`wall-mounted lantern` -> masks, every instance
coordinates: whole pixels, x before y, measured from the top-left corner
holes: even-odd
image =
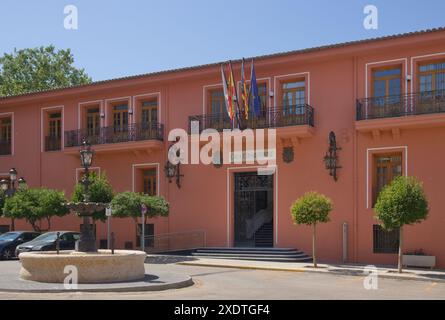
[[[181,183],[180,179],[184,176],[180,172],[180,163],[179,161],[176,165],[171,163],[168,159],[167,161],[164,168],[165,175],[169,182],[170,184],[174,179],[176,180],[176,184],[178,188],[181,188]],[[177,150],[177,155],[179,158],[179,154],[180,150]]]
[[[324,158],[324,161],[326,169],[329,170],[329,174],[333,177],[336,182],[338,178],[337,175],[337,169],[341,168],[341,166],[338,166],[338,158],[337,151],[342,149],[338,147],[337,146],[335,133],[331,131],[329,135],[329,149]]]

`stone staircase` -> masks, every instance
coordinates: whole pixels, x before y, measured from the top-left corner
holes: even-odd
[[[261,226],[255,233],[254,235],[255,247],[268,248],[274,247],[273,246],[273,224],[271,221],[270,223],[266,223]]]
[[[240,260],[272,261],[275,262],[311,262],[313,259],[303,252],[292,248],[262,248],[254,247],[250,248],[232,247],[216,247],[214,248],[200,248],[192,252],[192,256],[203,258],[225,259]]]

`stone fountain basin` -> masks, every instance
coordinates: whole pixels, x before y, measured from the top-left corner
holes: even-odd
[[[47,252],[25,252],[18,255],[22,265],[20,273],[20,279],[50,283],[63,283],[67,277],[72,278],[74,275],[72,266],[77,268],[78,284],[87,283],[106,283],[135,281],[144,279],[145,275],[144,261],[145,263],[146,253],[142,251],[124,250],[115,250],[113,255],[109,250],[100,250],[96,253],[89,253],[70,251],[60,251],[60,255],[53,251]]]

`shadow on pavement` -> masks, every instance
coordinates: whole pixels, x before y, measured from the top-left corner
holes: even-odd
[[[158,255],[151,255],[153,256],[148,256],[145,261],[145,263],[158,264],[172,264],[182,262],[190,261],[194,261],[198,260],[197,258],[185,256],[178,256]]]

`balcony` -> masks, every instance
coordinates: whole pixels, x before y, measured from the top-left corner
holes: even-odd
[[[445,124],[445,90],[438,90],[419,93],[378,97],[374,97],[357,100],[356,113],[356,129],[360,131],[364,131],[385,130],[390,129],[397,130],[405,128],[412,128],[428,126],[436,126]]]
[[[0,141],[0,155],[11,155],[11,141]]]
[[[45,138],[45,151],[57,151],[61,150],[61,138],[59,137],[48,136],[46,137]]]
[[[80,147],[85,139],[92,145],[98,145],[95,149],[97,152],[106,151],[119,151],[145,149],[148,150],[153,148],[156,149],[162,148],[162,144],[164,132],[164,128],[163,124],[157,123],[136,123],[128,125],[124,130],[113,126],[103,127],[98,130],[78,129],[80,130],[65,131],[65,148],[68,148],[67,153],[73,152],[72,147]]]
[[[263,111],[259,116],[251,115],[247,120],[243,120],[240,126],[240,129],[244,128],[257,129],[277,128],[280,131],[296,131],[298,136],[302,137],[307,136],[311,136],[314,125],[314,110],[310,105],[304,104],[306,105],[290,106],[273,108],[269,108]],[[232,125],[226,113],[222,113],[220,114],[210,114],[191,116],[189,118],[189,133],[191,133],[191,128],[190,126],[192,121],[199,121],[199,131],[201,132],[206,129],[215,129],[222,132],[225,129],[232,129]],[[293,127],[295,128],[290,130],[287,129]]]

